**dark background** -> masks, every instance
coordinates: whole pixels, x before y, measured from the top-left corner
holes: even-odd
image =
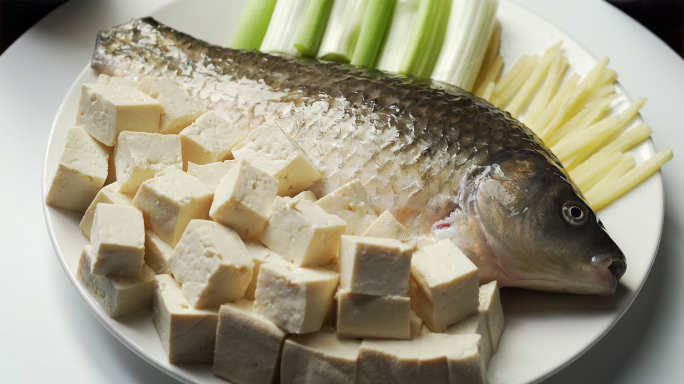
[[[642,24],[658,36],[684,59],[684,0],[606,0]],[[0,0],[0,54],[6,50],[12,43],[34,24],[54,9],[67,1],[61,0]]]

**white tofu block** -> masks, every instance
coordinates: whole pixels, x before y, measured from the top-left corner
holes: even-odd
[[[255,293],[255,310],[267,319],[291,333],[297,334],[315,332],[320,330],[334,296],[339,280],[339,274],[320,268],[301,268],[286,262],[272,262],[261,265]]]
[[[92,274],[99,275],[125,277],[134,277],[139,275],[144,262],[145,241],[144,224],[142,213],[133,206],[98,203],[96,208],[91,233],[91,255]]]
[[[208,186],[214,191],[215,191],[220,181],[237,162],[233,160],[225,160],[227,161],[205,164],[199,165],[188,161],[187,168],[187,173],[192,176],[196,177]]]
[[[80,257],[77,271],[77,275],[91,293],[98,301],[111,318],[115,318],[139,311],[143,309],[150,308],[154,292],[154,272],[147,266],[143,265],[141,272],[138,276],[132,277],[110,277],[95,275],[91,274],[91,264],[90,251],[91,247],[89,245],[84,248]]]
[[[114,155],[115,149],[117,147],[113,147],[109,156],[108,161],[108,172],[107,177],[104,184],[105,186],[110,185],[116,182],[116,171],[114,159]]]
[[[347,222],[347,228],[345,234],[350,235],[362,235],[367,228],[378,218],[375,208],[360,182],[360,180],[355,179],[323,197],[314,204],[318,206],[327,212],[338,216]]]
[[[417,313],[413,310],[411,310],[410,313],[410,320],[411,336],[411,340],[412,340],[420,336],[420,335],[423,330],[423,321]]]
[[[481,350],[485,363],[488,364],[493,352],[486,320],[485,315],[479,312],[459,322],[448,327],[444,332],[446,334],[456,335],[457,334],[479,334],[482,338],[482,343]],[[430,331],[425,328],[428,333]]]
[[[409,243],[414,244],[414,239],[402,224],[401,225],[389,211],[384,211],[362,234],[363,237],[373,237],[399,240],[404,243]]]
[[[421,336],[420,359],[418,373],[420,383],[440,383],[459,384],[463,383],[486,384],[486,365],[481,350],[482,340],[480,334],[459,334],[455,335],[435,333],[428,333]]]
[[[244,140],[247,134],[240,129],[231,125],[223,118],[218,116],[214,112],[210,111],[203,114],[193,123],[185,128],[179,133],[182,141],[183,157],[184,162],[192,162],[198,164],[205,164],[223,161],[232,157],[232,150],[235,145]]]
[[[167,167],[173,166],[182,169],[181,143],[179,135],[164,135],[157,133],[149,133],[125,131],[120,134],[114,156],[117,183],[120,192],[129,193],[135,193],[143,182],[153,177]]]
[[[89,238],[91,233],[92,226],[96,208],[98,203],[114,204],[130,206],[134,206],[132,202],[134,195],[122,193],[118,192],[118,186],[114,183],[104,187],[99,191],[86,211],[79,225],[84,234]]]
[[[306,191],[301,192],[294,197],[302,200],[306,200],[311,202],[314,203],[318,200],[317,199],[314,193],[308,190],[304,190]]]
[[[279,181],[278,196],[294,196],[306,189],[321,178],[320,173],[298,144],[282,131],[276,123],[267,123],[251,132],[244,141],[234,147],[232,153],[236,160],[243,159],[273,176]]]
[[[214,359],[214,353],[218,316],[218,310],[200,310],[192,308],[182,292],[180,284],[167,274],[160,274],[155,277],[155,293],[153,303],[153,315],[152,319],[170,363],[174,364],[197,363],[212,363]]]
[[[214,375],[236,383],[257,384],[277,383],[280,367],[281,353],[284,341],[287,336],[287,332],[257,314],[254,309],[252,302],[244,299],[239,299],[232,303],[228,303],[221,306],[219,314],[219,324],[216,334],[216,345],[213,371]]]
[[[167,77],[163,77],[145,76],[135,88],[139,91],[150,96],[161,104],[161,113],[157,132],[164,134],[178,134],[186,127],[191,124],[201,115],[208,110],[199,99],[193,96],[172,79]]]
[[[111,85],[121,85],[130,87],[135,89],[139,82],[135,80],[128,78],[117,77],[113,76],[111,77],[104,74],[99,74],[96,84]]]
[[[327,213],[320,208],[305,200],[277,197],[274,202],[266,225],[259,236],[260,241],[287,260],[291,261],[298,266],[318,266],[327,264],[333,261],[338,252],[342,235],[346,229],[346,222],[338,217]]]
[[[501,303],[499,290],[497,280],[483,285],[479,289],[479,312],[485,316],[493,353],[497,352],[499,343],[505,327],[504,315]]]
[[[170,260],[174,250],[174,248],[169,245],[160,238],[152,231],[148,229],[145,229],[145,262],[157,275],[162,274],[170,274]]]
[[[353,339],[341,339],[337,337],[333,327],[324,327],[321,331],[307,334],[290,336],[285,342],[282,353],[280,381],[281,384],[313,384],[317,383],[336,384],[342,384],[355,383],[357,374],[357,362],[361,341]]]
[[[58,162],[55,168],[46,197],[46,205],[82,212],[86,210],[104,184],[107,174],[107,165],[111,150],[93,138],[81,127],[77,126],[69,130],[67,137],[61,151]]]
[[[133,202],[135,206],[143,212],[146,226],[154,231],[160,238],[171,246],[175,247],[187,225],[192,219],[207,219],[213,196],[213,191],[198,179],[174,167],[169,167],[143,183],[136,194]]]
[[[377,296],[351,293],[340,289],[337,293],[337,333],[341,337],[363,338],[367,337],[376,338],[399,339],[407,340],[411,338],[410,298],[402,296]]]
[[[243,160],[239,160],[221,180],[216,189],[209,214],[212,219],[232,228],[244,239],[250,239],[256,236],[265,225],[277,193],[278,181],[273,177]]]
[[[411,278],[409,284],[409,294],[414,309],[423,319],[427,327],[434,332],[442,332],[450,325],[456,323],[477,312],[478,308],[479,277],[477,268],[448,238],[433,245],[427,246],[415,252],[411,262]]]
[[[133,131],[155,133],[159,132],[159,125],[161,109],[161,104],[149,96],[127,86],[95,84],[82,84],[81,93],[77,118],[77,124],[82,125],[89,134],[102,143],[108,146],[114,146],[120,133],[124,131]]]
[[[282,257],[259,242],[249,241],[244,243],[254,261],[254,265],[252,277],[243,297],[248,300],[255,300],[255,293],[260,266],[265,263],[280,261],[283,261]]]
[[[419,362],[421,346],[421,338],[409,340],[382,340],[367,338],[361,342],[357,370],[357,383],[362,384],[423,384],[419,380]]]
[[[343,235],[338,258],[340,278],[340,287],[348,292],[371,295],[396,295],[407,296],[411,265],[411,260],[414,248],[397,240],[366,237]]]
[[[199,309],[206,308],[215,308],[225,303],[242,297],[251,279],[254,262],[241,239],[233,230],[215,222],[204,220],[192,220],[187,226],[171,257],[171,271],[178,282],[182,284],[182,291],[192,306]]]

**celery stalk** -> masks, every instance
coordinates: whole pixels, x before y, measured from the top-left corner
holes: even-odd
[[[317,56],[322,59],[344,63],[350,63],[359,34],[361,24],[364,10],[369,0],[343,0],[334,2]]]
[[[260,48],[261,51],[265,52],[282,53],[294,56],[300,56],[300,52],[294,47],[295,40],[299,27],[302,23],[304,15],[310,0],[278,0],[273,11],[272,17]]]
[[[435,80],[443,81],[470,91],[474,84],[485,54],[487,46],[495,24],[495,17],[498,6],[498,0],[453,0],[450,18],[444,42],[444,48],[440,53],[431,76]]]
[[[374,65],[384,36],[396,1],[394,0],[369,0],[363,14],[359,35],[350,64],[373,67]]]
[[[421,0],[398,0],[392,15],[375,67],[382,70],[392,72],[399,72],[402,60],[406,52],[407,44],[411,36],[411,27],[414,23],[416,19]]]
[[[231,48],[236,49],[255,50],[260,48],[268,27],[277,0],[248,0],[242,15],[231,44]]]
[[[333,5],[333,0],[310,0],[305,12],[303,19],[295,39],[294,46],[303,56],[312,58],[316,57],[328,19],[331,10]]]
[[[420,4],[415,22],[412,27],[411,36],[404,56],[400,68],[399,73],[420,77],[427,78],[431,75],[440,53],[447,28],[452,2],[451,0],[422,0]]]

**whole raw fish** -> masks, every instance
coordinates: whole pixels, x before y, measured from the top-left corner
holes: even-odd
[[[108,75],[137,78],[147,75],[171,76],[223,117],[247,130],[265,123],[276,123],[305,150],[324,177],[313,189],[319,197],[358,177],[379,211],[388,209],[419,239],[450,238],[479,268],[481,283],[497,280],[501,286],[513,286],[543,290],[605,295],[615,292],[617,282],[627,269],[625,259],[555,156],[532,131],[506,113],[467,92],[449,85],[385,73],[371,69],[318,61],[296,59],[250,51],[239,51],[211,45],[161,24],[147,17],[100,32],[91,67]]]

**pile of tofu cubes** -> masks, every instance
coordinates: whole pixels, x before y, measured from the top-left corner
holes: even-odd
[[[83,84],[76,126],[69,131],[45,199],[49,205],[85,213],[79,227],[91,242],[81,253],[77,275],[113,319],[152,307],[154,322],[170,363],[213,363],[213,374],[236,383],[424,383],[485,383],[487,362],[496,350],[505,325],[496,281],[479,287],[477,267],[448,239],[417,249],[416,242],[388,210],[379,215],[358,179],[319,199],[307,189],[322,176],[299,146],[274,123],[267,123],[247,134],[212,112],[169,77],[144,77],[140,82],[101,75],[97,84]]]

